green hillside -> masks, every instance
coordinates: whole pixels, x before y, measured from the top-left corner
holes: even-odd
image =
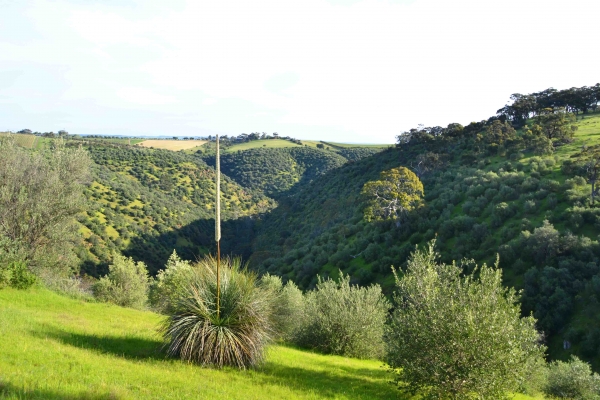
[[[241,151],[259,148],[291,148],[298,147],[302,146],[290,141],[281,139],[271,139],[269,140],[256,140],[250,141],[243,143],[235,144],[225,150],[225,152],[232,152]]]
[[[402,266],[415,246],[437,237],[437,246],[446,262],[468,258],[493,265],[496,255],[500,253],[500,266],[504,269],[506,284],[524,289],[523,304],[525,313],[533,312],[546,335],[552,358],[567,358],[572,352],[594,362],[598,368],[600,341],[600,306],[596,296],[600,294],[599,243],[600,225],[598,203],[591,204],[590,189],[583,164],[596,156],[594,145],[600,144],[600,114],[589,114],[576,122],[578,129],[572,142],[557,146],[553,155],[539,156],[530,151],[516,147],[525,137],[521,128],[501,151],[488,143],[492,122],[473,123],[465,127],[455,124],[449,126],[442,135],[431,135],[432,128],[411,131],[411,138],[398,147],[338,168],[300,188],[293,197],[281,199],[279,206],[265,218],[255,240],[251,262],[255,268],[284,276],[307,288],[315,284],[317,275],[336,275],[339,269],[350,274],[358,284],[380,282],[388,292],[393,284],[390,265]],[[428,160],[436,160],[420,172],[425,189],[425,205],[400,223],[385,222],[367,223],[362,216],[363,199],[359,193],[366,182],[377,179],[381,171],[401,166],[417,169],[427,164]],[[562,349],[563,340],[569,340],[573,345],[569,351]]]
[[[104,272],[114,250],[121,251],[146,262],[152,274],[162,267],[174,248],[186,258],[193,259],[196,255],[206,252],[212,245],[211,229],[185,230],[180,229],[194,222],[203,221],[209,225],[214,223],[213,201],[215,190],[214,170],[197,157],[179,152],[113,145],[99,141],[89,143],[86,148],[94,162],[92,170],[94,180],[85,191],[90,206],[80,217],[82,242],[78,250],[78,256],[83,262],[83,272],[96,276]],[[222,214],[225,221],[266,212],[274,207],[274,201],[259,193],[250,192],[225,176],[222,182],[223,208]],[[160,236],[174,232],[167,241]]]
[[[344,164],[347,159],[333,152],[321,150],[314,148],[295,146],[297,147],[276,149],[272,148],[257,148],[244,151],[230,152],[221,156],[221,166],[223,173],[230,177],[241,185],[250,189],[263,191],[268,196],[278,195],[287,191],[300,182],[308,182]],[[214,166],[215,161],[214,156],[206,159],[209,164]]]
[[[153,313],[70,299],[45,290],[35,289],[20,291],[6,289],[0,291],[0,391],[0,397],[8,399],[185,399],[319,399],[324,398],[347,399],[399,398],[397,389],[389,384],[389,376],[380,362],[321,355],[282,346],[273,346],[269,352],[265,365],[256,370],[244,371],[228,368],[221,370],[203,368],[176,360],[166,359],[161,349],[162,343],[157,329],[163,317]]]

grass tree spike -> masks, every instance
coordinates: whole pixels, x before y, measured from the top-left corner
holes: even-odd
[[[217,297],[216,301],[217,315],[217,320],[220,316],[220,241],[221,237],[220,214],[220,158],[219,141],[219,137],[220,136],[216,135],[216,189],[215,224],[215,239],[217,243]]]

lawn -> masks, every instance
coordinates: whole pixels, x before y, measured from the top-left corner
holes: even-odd
[[[381,362],[322,355],[282,346],[273,346],[270,350],[265,365],[256,370],[240,371],[232,369],[214,370],[166,358],[161,351],[162,342],[156,330],[163,318],[157,314],[71,299],[39,288],[22,291],[7,289],[0,291],[0,397],[12,399],[22,398],[45,399],[197,399],[320,399],[366,399],[403,398],[388,381],[389,377]]]
[[[138,146],[145,147],[150,147],[158,149],[163,149],[176,151],[193,149],[201,146],[207,142],[203,140],[144,140],[140,142],[139,141]]]

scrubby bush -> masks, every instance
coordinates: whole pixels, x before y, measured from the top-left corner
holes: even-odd
[[[103,277],[94,285],[93,290],[95,297],[101,301],[110,302],[121,306],[141,309],[146,305],[148,298],[148,292],[150,283],[146,267],[143,262],[135,262],[132,258],[128,258],[116,253],[113,256],[113,262],[109,267],[109,273]]]
[[[306,319],[295,339],[299,345],[319,350],[323,352],[361,358],[374,358],[381,357],[384,352],[383,335],[385,322],[390,305],[378,285],[372,285],[368,287],[359,287],[350,284],[350,277],[340,272],[341,276],[339,280],[326,279],[318,278],[318,282],[315,290],[308,292],[305,296],[305,311]]]
[[[459,399],[482,398],[503,398],[511,391],[517,390],[528,375],[530,367],[540,361],[545,349],[539,342],[540,337],[535,328],[535,320],[532,316],[522,319],[516,291],[502,287],[501,270],[483,265],[469,275],[463,276],[463,268],[455,264],[449,265],[440,264],[431,242],[427,251],[415,251],[409,260],[406,272],[401,279],[396,275],[397,292],[394,297],[396,307],[386,333],[387,356],[385,360],[390,366],[400,388],[412,393],[420,393],[426,398],[448,398]]]
[[[273,302],[272,323],[273,330],[276,336],[286,341],[292,341],[295,336],[304,322],[305,317],[304,302],[304,297],[302,292],[292,281],[288,281],[284,286],[280,277],[268,274],[261,276],[261,284],[266,290],[270,291]]]
[[[173,310],[162,328],[168,354],[200,365],[217,367],[232,366],[244,369],[258,365],[264,358],[265,348],[271,341],[273,336],[272,323],[273,302],[272,291],[262,288],[256,274],[242,267],[240,259],[222,259],[220,271],[220,282],[219,311],[217,311],[217,267],[215,258],[207,256],[194,265],[193,274],[186,286],[186,292],[173,305]]]
[[[159,271],[150,288],[149,299],[151,306],[159,312],[168,313],[173,312],[173,305],[181,295],[185,293],[189,280],[193,274],[193,268],[190,262],[182,260],[174,250],[164,269]]]
[[[557,398],[570,399],[600,399],[600,376],[592,371],[590,365],[580,360],[574,355],[569,362],[556,361],[550,364],[549,367],[547,382],[543,389],[546,394]]]
[[[29,271],[25,262],[23,261],[13,261],[3,265],[0,264],[0,289],[4,287],[11,287],[19,289],[24,289],[28,288],[34,284],[37,278]]]

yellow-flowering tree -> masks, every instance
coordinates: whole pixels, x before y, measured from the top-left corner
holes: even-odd
[[[364,186],[361,193],[368,200],[364,211],[365,220],[369,221],[378,220],[399,220],[408,212],[419,206],[424,194],[424,190],[423,185],[417,176],[411,171],[404,167],[399,167],[384,171],[380,175],[380,180],[367,182]]]

